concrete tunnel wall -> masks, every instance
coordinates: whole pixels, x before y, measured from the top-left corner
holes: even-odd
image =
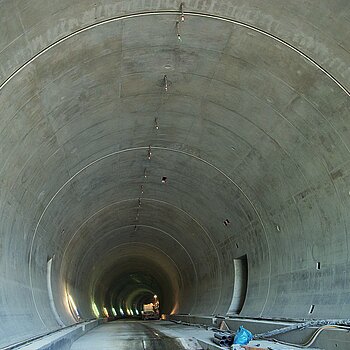
[[[132,273],[152,277],[140,282],[138,288],[157,290],[164,300],[163,311],[209,315],[228,313],[234,286],[234,259],[247,254],[248,268],[248,291],[241,315],[256,317],[317,318],[343,318],[349,315],[348,236],[350,200],[349,157],[349,81],[350,4],[347,0],[321,1],[186,1],[186,21],[180,24],[181,43],[177,38],[176,24],[180,3],[176,1],[86,1],[1,0],[0,5],[0,234],[0,347],[76,322],[67,307],[67,294],[72,295],[83,318],[94,318],[91,305],[94,300],[100,311],[118,304]],[[47,282],[47,262],[52,258],[51,279],[54,309],[51,302]],[[121,18],[126,15],[167,10],[173,13],[158,13]],[[166,73],[169,82],[168,91],[164,91],[163,78]],[[167,176],[167,184],[161,184],[162,176]],[[315,305],[313,313],[309,314],[310,305]],[[149,145],[152,153],[148,161]]]

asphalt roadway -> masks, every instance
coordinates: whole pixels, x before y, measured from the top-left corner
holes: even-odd
[[[126,320],[119,320],[100,325],[83,336],[73,343],[71,350],[108,350],[113,349],[124,350],[177,350],[184,349],[177,340],[162,333],[152,327],[152,323],[146,321]]]

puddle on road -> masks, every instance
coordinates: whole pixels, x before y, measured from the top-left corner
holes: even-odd
[[[144,350],[185,350],[177,340],[172,338],[163,337],[160,339],[153,339],[143,340],[142,344]]]
[[[180,342],[175,339],[166,337],[142,339],[133,337],[132,339],[131,337],[127,339],[120,339],[116,340],[115,345],[116,345],[116,349],[121,350],[131,350],[129,349],[138,350],[183,350],[185,349]]]

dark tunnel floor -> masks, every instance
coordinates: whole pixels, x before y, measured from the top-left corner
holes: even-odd
[[[152,328],[151,323],[139,321],[131,321],[122,320],[101,325],[80,338],[72,345],[71,350],[89,350],[116,349],[121,350],[125,349],[146,350],[177,350],[184,349],[176,339],[167,336]]]

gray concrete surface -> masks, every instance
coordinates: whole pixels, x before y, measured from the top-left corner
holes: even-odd
[[[346,0],[325,1],[215,0],[185,2],[186,20],[180,24],[181,43],[177,38],[178,1],[133,1],[0,0],[0,347],[77,322],[69,297],[74,301],[82,319],[94,317],[93,302],[100,311],[139,306],[155,293],[159,296],[163,313],[187,313],[199,315],[226,315],[232,300],[234,284],[234,260],[246,254],[248,265],[248,288],[241,316],[302,319],[319,318],[347,318],[350,312],[349,285],[349,236],[350,182],[349,173],[350,3]],[[162,84],[165,73],[169,81],[168,92]],[[52,268],[48,277],[48,262],[51,258]]]
[[[162,323],[157,325],[151,325],[155,328],[170,336],[176,337],[180,336],[188,340],[191,337],[195,338],[203,349],[204,350],[215,350],[222,349],[224,348],[217,345],[212,341],[214,332],[212,330],[208,330],[194,326],[190,326],[175,324],[166,324]],[[300,349],[300,347],[264,340],[253,340],[248,343],[248,346],[272,350],[293,350]],[[318,348],[312,347],[307,348],[313,350],[319,350]]]
[[[134,321],[117,321],[101,325],[79,339],[72,345],[71,350],[87,350],[108,349],[129,350],[127,349],[144,350],[150,349],[159,350],[179,350],[184,348],[179,341],[175,338],[167,336],[153,328],[148,322]]]
[[[203,350],[211,350],[224,349],[212,342],[214,331],[203,328],[199,328],[195,326],[188,326],[165,321],[130,321],[120,320],[101,325],[79,339],[72,345],[71,350],[124,349],[138,349],[142,350],[153,349],[167,349],[171,350],[182,349],[194,350],[198,349]],[[249,342],[249,346],[257,346],[263,348],[269,348],[272,350],[287,350],[300,349],[297,347],[280,344],[268,341],[256,340]],[[318,350],[315,348],[308,348],[311,350]]]
[[[204,329],[219,329],[223,321],[231,332],[235,332],[242,326],[250,331],[254,335],[261,334],[273,330],[279,329],[293,325],[295,322],[285,320],[281,321],[261,319],[221,317],[220,318],[204,316],[198,316],[174,315],[169,318],[176,324],[169,328],[173,329],[179,327],[179,329],[187,329],[188,333],[196,327],[201,327],[201,331],[196,336],[200,343],[210,343],[211,334]],[[318,328],[315,327],[296,330],[272,337],[277,341],[256,339],[249,342],[252,346],[259,344],[262,346],[269,347],[275,350],[280,349],[286,349],[301,348],[300,345],[308,343]],[[349,348],[349,336],[347,330],[335,329],[324,329],[316,339],[308,348],[332,349],[335,348],[345,350]],[[163,326],[167,329],[167,324]]]
[[[94,328],[99,324],[100,320],[92,320],[74,325],[50,334],[29,342],[25,344],[20,344],[16,347],[12,347],[24,350],[67,350],[71,349],[72,344],[80,337]]]

